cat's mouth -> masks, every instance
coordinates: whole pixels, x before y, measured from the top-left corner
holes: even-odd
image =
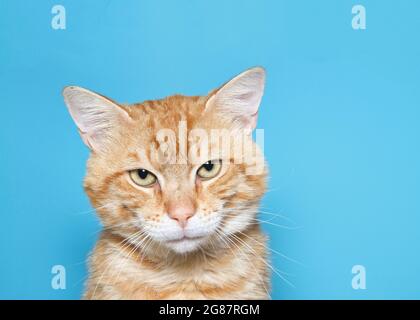
[[[204,238],[206,238],[204,236],[194,237],[189,237],[184,235],[182,238],[180,238],[172,240],[168,240],[166,241],[166,245],[172,249],[174,251],[181,254],[184,254],[188,252],[192,252],[199,248],[202,243]]]
[[[169,243],[178,243],[184,241],[188,241],[188,240],[192,241],[205,239],[204,238],[204,236],[198,236],[190,237],[186,235],[185,235],[181,238],[170,240],[166,241]]]

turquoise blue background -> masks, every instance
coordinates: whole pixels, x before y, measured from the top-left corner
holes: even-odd
[[[300,262],[294,263],[277,254],[272,254],[274,268],[290,273],[287,277],[294,287],[273,274],[273,299],[318,298],[349,299],[420,298],[420,41],[420,1],[397,1],[297,0],[283,1],[205,0],[150,1],[82,0],[39,1],[1,0],[0,7],[0,298],[76,299],[80,297],[86,275],[85,259],[95,242],[100,226],[81,187],[88,154],[62,101],[61,90],[65,85],[76,84],[105,94],[121,102],[133,102],[161,97],[175,93],[203,94],[250,66],[264,65],[268,73],[266,91],[261,108],[259,127],[265,129],[265,151],[271,170],[270,191],[264,199],[264,210],[287,216],[294,221],[276,218],[271,223],[297,228],[291,229],[265,224],[272,248]],[[361,3],[367,9],[367,30],[357,32],[351,28],[351,6]],[[57,3],[67,8],[67,30],[51,29],[51,7]],[[51,267],[56,264],[65,265],[67,272],[67,290],[51,289]],[[352,290],[352,265],[360,264],[366,267],[366,290]],[[261,219],[268,220],[274,217],[266,213]]]

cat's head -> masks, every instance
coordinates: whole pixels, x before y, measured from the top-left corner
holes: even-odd
[[[259,67],[245,71],[206,96],[189,97],[178,95],[131,105],[122,105],[100,95],[79,87],[66,87],[63,92],[66,104],[84,142],[91,150],[84,186],[91,201],[105,227],[140,248],[153,247],[177,254],[192,252],[200,248],[210,248],[222,244],[225,236],[241,232],[255,224],[258,204],[266,188],[266,170],[262,152],[252,140],[252,132],[256,125],[258,110],[264,89],[265,71]]]

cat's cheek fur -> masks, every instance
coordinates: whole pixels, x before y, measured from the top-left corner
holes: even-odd
[[[171,219],[165,214],[163,214],[158,219],[154,220],[146,219],[142,219],[142,227],[146,234],[150,236],[155,241],[164,243],[164,242],[168,241],[181,239],[184,235],[182,229],[175,220]]]
[[[226,220],[226,223],[224,223],[221,229],[225,234],[229,235],[242,232],[243,231],[250,225],[255,224],[256,214],[255,212],[241,212],[241,213],[234,216],[228,216]]]
[[[184,231],[186,236],[191,238],[211,236],[215,232],[221,221],[220,214],[214,213],[207,215],[203,215],[202,213],[198,213],[190,219]]]

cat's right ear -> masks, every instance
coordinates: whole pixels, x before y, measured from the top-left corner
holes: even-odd
[[[93,151],[99,152],[104,150],[108,142],[112,137],[113,128],[124,124],[124,122],[131,121],[129,114],[121,107],[111,100],[89,90],[75,86],[69,86],[64,88],[62,93],[70,114],[78,128],[80,134],[85,144]]]
[[[217,110],[221,116],[227,117],[249,133],[250,133],[255,129],[258,115],[258,111],[264,91],[265,79],[265,70],[261,67],[254,67],[243,72],[232,79],[214,92],[208,100],[206,104],[205,110]]]

